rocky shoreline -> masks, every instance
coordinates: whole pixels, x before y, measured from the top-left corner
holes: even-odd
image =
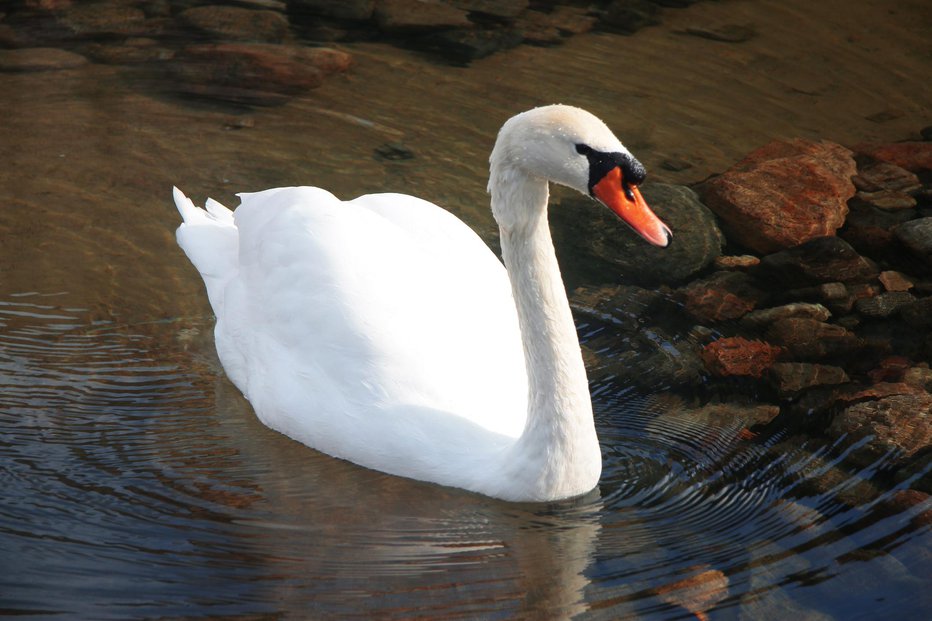
[[[580,287],[572,297],[579,315],[612,321],[614,329],[625,331],[630,354],[609,360],[593,353],[590,367],[646,391],[665,390],[685,397],[681,408],[744,426],[738,436],[751,442],[758,432],[781,430],[797,438],[824,436],[850,449],[844,462],[852,468],[879,467],[893,482],[909,484],[899,497],[910,506],[925,502],[932,490],[929,473],[932,454],[932,223],[932,142],[915,140],[892,144],[860,144],[849,149],[829,142],[776,141],[755,151],[727,171],[692,188],[648,185],[644,194],[676,232],[670,252],[633,250],[634,239],[622,226],[592,212],[573,198],[552,211],[555,218],[575,221],[568,237],[557,232],[557,242],[576,262],[595,261],[624,284]],[[597,241],[587,248],[571,241],[585,238],[587,229]],[[614,237],[630,239],[616,248],[600,240]],[[789,439],[771,448],[776,458]],[[928,522],[932,512],[926,511],[918,518]]]
[[[237,0],[221,4],[191,0],[102,0],[79,2],[72,0],[18,0],[0,15],[0,72],[47,71],[73,68],[91,62],[168,72],[182,94],[250,105],[280,104],[294,96],[319,86],[327,76],[346,70],[353,63],[349,53],[331,47],[342,42],[383,41],[422,52],[435,61],[461,65],[519,45],[557,45],[570,37],[595,29],[630,34],[643,27],[658,23],[663,8],[686,7],[696,0],[608,0],[600,2],[561,2],[518,0],[495,2],[487,0]],[[706,31],[685,33],[706,37],[720,36]]]

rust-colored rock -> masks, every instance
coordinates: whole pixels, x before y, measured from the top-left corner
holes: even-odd
[[[878,279],[884,287],[887,292],[901,291],[907,291],[915,286],[915,282],[909,277],[897,271],[888,270],[880,273]]]
[[[723,174],[706,182],[700,189],[705,204],[721,218],[726,236],[741,245],[761,253],[768,253],[794,246],[814,238],[833,234],[843,224],[848,211],[847,202],[856,192],[851,179],[857,172],[851,152],[838,144],[797,139],[789,142],[775,141],[755,151]]]
[[[176,60],[175,69],[181,89],[192,94],[247,103],[263,104],[280,103],[288,97],[319,86],[328,73],[344,70],[351,62],[349,54],[332,49],[256,43],[229,43],[231,44],[197,45],[185,48]]]
[[[743,272],[720,271],[700,280],[694,281],[680,290],[683,298],[686,310],[702,322],[715,322],[739,318],[759,305],[766,295],[754,286],[751,278]]]
[[[887,144],[858,144],[853,149],[856,153],[866,155],[878,160],[894,164],[913,173],[919,173],[932,171],[932,142],[907,142]]]
[[[706,568],[709,566],[700,566],[695,568],[705,570],[681,580],[658,587],[654,590],[662,600],[669,604],[680,606],[694,615],[701,621],[708,621],[707,612],[728,595],[729,580],[722,571]]]
[[[719,376],[747,376],[759,378],[773,365],[782,353],[782,349],[762,341],[746,339],[742,337],[724,337],[711,342],[701,350],[700,355],[707,369],[713,374]]]

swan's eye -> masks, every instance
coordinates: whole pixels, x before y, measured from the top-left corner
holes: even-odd
[[[587,145],[583,144],[576,144],[575,146],[577,153],[581,154],[587,157],[593,153],[593,149]]]

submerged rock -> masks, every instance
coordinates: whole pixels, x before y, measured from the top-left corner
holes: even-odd
[[[372,15],[376,4],[375,0],[288,0],[289,10],[298,13],[304,12],[344,20],[368,20]]]
[[[909,457],[932,443],[932,395],[921,393],[917,394],[897,394],[853,404],[835,416],[829,428],[830,433],[837,436],[845,435],[853,440],[869,438],[866,448],[851,454],[855,462],[865,466],[892,450],[904,457]]]
[[[844,384],[850,381],[846,372],[840,367],[822,364],[783,362],[776,362],[770,369],[771,383],[781,396],[788,396],[814,386]]]
[[[88,60],[84,56],[64,50],[55,48],[24,48],[12,50],[0,50],[0,71],[15,72],[51,71],[75,68],[87,64]]]
[[[841,238],[832,236],[813,239],[795,247],[768,255],[761,259],[760,270],[788,287],[801,287],[829,282],[853,282],[869,280],[876,277],[879,271],[874,264],[860,255],[851,245]]]
[[[792,318],[808,318],[826,322],[831,317],[831,313],[825,306],[815,303],[797,302],[775,307],[757,310],[750,312],[741,318],[740,322],[742,326],[754,329],[762,329],[781,319]]]
[[[853,147],[854,151],[877,160],[888,162],[913,173],[932,172],[932,142],[906,142],[887,144],[860,144]]]
[[[704,269],[720,254],[723,240],[712,213],[700,203],[695,193],[687,187],[664,184],[646,184],[642,189],[646,201],[674,232],[673,242],[666,248],[659,248],[648,245],[612,212],[583,197],[568,197],[550,212],[555,243],[562,256],[571,255],[582,265],[596,273],[616,274],[618,279],[641,284],[670,283],[684,280]]]
[[[186,25],[218,39],[256,42],[279,43],[286,37],[289,27],[287,19],[280,12],[268,10],[257,10],[228,6],[206,5],[187,9],[179,14],[178,19]]]
[[[916,219],[902,224],[894,229],[894,235],[900,242],[916,256],[924,260],[925,272],[932,266],[932,217],[925,217]]]
[[[473,25],[468,18],[467,12],[445,3],[435,2],[427,2],[420,0],[379,0],[375,7],[374,16],[379,26],[383,31],[395,33],[448,28],[469,28]]]
[[[683,300],[686,310],[701,322],[712,323],[740,318],[761,304],[768,296],[757,287],[753,278],[742,272],[720,271],[702,279],[696,280],[678,290]]]
[[[829,357],[849,355],[863,347],[863,341],[855,334],[844,327],[807,318],[788,318],[779,320],[772,324],[766,333],[768,341],[786,347],[791,357],[800,360],[811,361]]]
[[[771,368],[783,353],[783,349],[763,341],[746,339],[742,337],[724,337],[716,340],[703,347],[700,354],[705,366],[713,375],[721,377],[740,376],[759,378],[763,376],[767,370]]]
[[[857,172],[851,152],[837,144],[824,141],[820,143],[797,139],[789,142],[775,141],[755,151],[723,174],[702,184],[699,190],[705,204],[722,219],[726,235],[731,240],[756,252],[769,253],[794,246],[811,239],[833,234],[843,224],[848,211],[847,202],[856,192],[850,180]]]
[[[175,61],[174,70],[182,90],[192,94],[244,103],[259,104],[281,103],[290,96],[319,86],[327,74],[348,69],[352,60],[348,54],[334,49],[251,43],[197,45],[185,48]]]

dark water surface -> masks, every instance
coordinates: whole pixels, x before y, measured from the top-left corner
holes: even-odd
[[[55,73],[0,74],[0,579],[0,614],[69,618],[482,618],[687,619],[704,610],[711,619],[918,619],[929,617],[932,533],[920,507],[892,509],[913,480],[891,481],[882,457],[862,471],[839,466],[850,448],[819,438],[798,441],[779,429],[751,439],[736,425],[685,418],[673,394],[639,394],[616,380],[593,374],[592,390],[605,467],[599,490],[577,501],[547,505],[516,505],[375,473],[316,453],[264,427],[222,373],[213,352],[212,321],[200,280],[175,245],[170,186],[177,183],[200,203],[207,194],[234,206],[233,193],[288,184],[319,184],[346,198],[379,189],[414,193],[449,207],[495,244],[484,188],[488,153],[500,122],[517,111],[554,100],[584,106],[602,116],[660,180],[688,184],[724,168],[773,137],[825,138],[845,143],[909,138],[931,118],[929,13],[924,2],[774,2],[701,2],[634,36],[584,34],[557,48],[520,47],[460,69],[379,43],[350,44],[357,66],[306,96],[276,108],[245,110],[178,98],[169,81],[129,69],[95,64]],[[677,34],[687,26],[753,25],[759,35],[741,45]],[[582,342],[610,358],[625,347],[610,325],[580,318]],[[406,161],[379,161],[373,150],[402,141],[416,156]],[[692,166],[674,173],[662,165],[673,158]]]

